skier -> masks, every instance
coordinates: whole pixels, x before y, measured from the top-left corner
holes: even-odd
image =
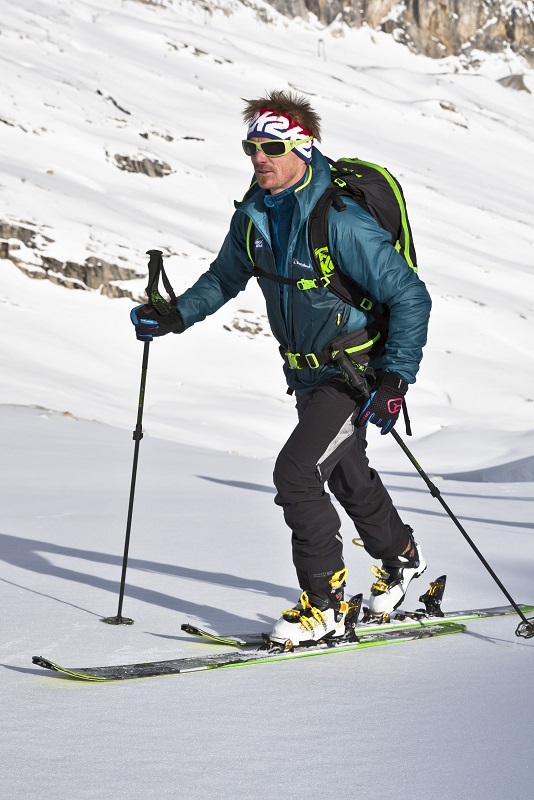
[[[330,182],[330,164],[313,143],[320,142],[320,118],[305,98],[291,92],[271,91],[261,98],[245,101],[243,116],[248,128],[242,150],[251,159],[255,180],[242,203],[237,203],[227,236],[216,259],[195,284],[177,299],[176,314],[161,316],[152,306],[138,306],[130,313],[139,340],[184,331],[211,314],[245,288],[254,266],[260,271],[259,283],[266,301],[269,324],[280,346],[289,391],[295,393],[298,424],[279,454],[274,468],[275,498],[292,533],[293,559],[302,595],[294,608],[284,612],[271,633],[271,641],[301,644],[344,635],[348,605],[343,596],[346,577],[339,517],[325,489],[325,482],[352,521],[367,552],[383,564],[373,569],[377,579],[371,589],[369,611],[376,616],[391,613],[403,600],[409,583],[427,568],[411,527],[402,521],[377,472],[370,467],[366,454],[366,425],[375,423],[384,435],[395,426],[409,384],[414,383],[426,341],[431,302],[424,284],[392,245],[391,238],[359,204],[347,198],[344,213],[331,209],[328,218],[328,235],[333,255],[343,272],[389,309],[389,333],[385,347],[375,355],[372,313],[349,306],[323,286],[302,292],[293,279],[309,279],[312,262],[307,236],[308,216]],[[336,361],[317,358],[339,339],[364,372],[377,378],[367,399],[348,384]]]

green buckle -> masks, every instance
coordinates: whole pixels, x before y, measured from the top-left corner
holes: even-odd
[[[296,284],[298,289],[303,291],[311,289],[322,287],[326,287],[331,282],[329,277],[324,276],[319,279],[300,279]]]
[[[287,359],[289,368],[292,369],[302,369],[298,362],[298,358],[300,357],[300,353],[294,354],[295,353],[286,352],[285,355]]]
[[[370,311],[371,310],[373,305],[372,301],[367,298],[363,298],[361,302],[360,303],[360,307],[366,311]]]
[[[319,368],[320,364],[315,353],[309,353],[304,356],[309,368],[314,369]]]
[[[319,361],[315,353],[308,353],[303,356],[299,353],[291,353],[286,351],[285,354],[289,368],[299,370],[304,368],[300,360],[304,359],[307,366],[311,369],[317,369],[320,365]]]
[[[311,289],[317,288],[317,279],[300,279],[296,284],[298,289],[303,291]]]

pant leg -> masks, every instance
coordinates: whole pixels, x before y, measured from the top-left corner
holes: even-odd
[[[402,553],[408,541],[407,530],[377,472],[370,467],[366,454],[366,428],[358,428],[351,449],[337,462],[328,479],[329,488],[353,522],[367,552],[375,559],[382,559]]]
[[[365,452],[365,430],[355,430],[351,420],[358,405],[354,395],[342,381],[329,381],[318,387],[312,394],[297,395],[298,424],[279,454],[274,471],[274,481],[277,491],[275,502],[283,508],[285,520],[292,532],[293,559],[301,588],[319,594],[328,592],[330,575],[344,567],[339,517],[324,487],[325,481],[330,480],[341,503],[353,520],[370,553],[377,558],[391,547],[396,548],[395,554],[401,553],[406,544],[406,530],[377,474],[369,468]]]
[[[292,532],[293,559],[301,588],[319,595],[329,591],[329,577],[344,567],[339,517],[324,487],[325,479],[322,472],[322,466],[328,472],[350,447],[354,432],[351,420],[356,403],[341,380],[320,385],[312,394],[298,394],[297,399],[299,422],[278,456],[274,471],[274,481],[277,492],[275,503],[283,508],[285,521]]]

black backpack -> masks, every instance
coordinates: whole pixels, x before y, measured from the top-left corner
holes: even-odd
[[[302,290],[326,287],[347,304],[372,312],[384,342],[387,337],[388,308],[377,308],[361,286],[336,267],[329,248],[328,235],[328,213],[332,205],[339,213],[346,209],[344,197],[352,198],[374,218],[380,226],[390,233],[393,246],[407,262],[407,266],[417,272],[416,254],[402,189],[398,181],[384,167],[356,158],[342,158],[337,161],[329,159],[332,181],[317,203],[308,220],[309,245],[316,277],[310,280],[304,279],[299,280],[285,278],[267,273],[254,266],[253,275],[297,287]],[[247,251],[252,260],[252,224],[249,224],[247,235]]]

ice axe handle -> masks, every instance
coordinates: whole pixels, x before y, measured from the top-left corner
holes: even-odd
[[[364,373],[356,368],[349,357],[343,350],[340,350],[332,357],[339,365],[342,371],[347,377],[351,387],[354,389],[366,399],[370,397],[369,387]]]

